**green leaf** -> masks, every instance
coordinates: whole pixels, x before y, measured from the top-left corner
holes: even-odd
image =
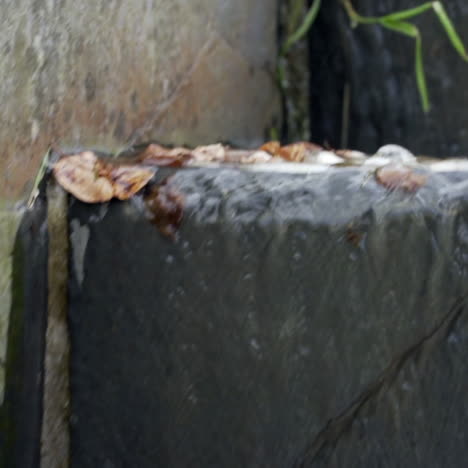
[[[445,30],[453,46],[463,59],[468,61],[468,56],[464,46],[461,40],[456,31],[452,22],[448,16],[443,5],[438,0],[433,3],[433,8],[438,18]]]
[[[351,22],[353,28],[357,27],[360,24],[374,24],[379,21],[377,17],[364,17],[358,14],[354,8],[350,0],[341,0],[343,5],[346,10]]]
[[[427,2],[417,7],[400,11],[380,17],[380,20],[384,20],[397,21],[406,20],[413,17],[417,16],[433,8],[433,2]]]
[[[404,35],[414,38],[416,42],[415,59],[415,69],[417,84],[424,112],[429,112],[430,106],[423,63],[422,46],[422,42],[419,30],[415,25],[406,21],[427,11],[433,9],[449,38],[452,45],[464,60],[468,61],[468,55],[462,41],[457,33],[453,24],[448,16],[442,3],[438,0],[424,3],[417,7],[397,12],[379,17],[361,17],[354,9],[350,0],[342,0],[342,3],[353,23],[358,24],[375,24],[377,23],[386,28]]]
[[[29,208],[33,205],[36,198],[37,198],[39,186],[45,174],[48,167],[50,156],[52,151],[50,148],[43,157],[38,171],[34,181],[33,187],[29,196],[27,204]]]
[[[418,35],[416,38],[415,63],[415,68],[417,84],[423,109],[426,114],[430,109],[430,105],[427,88],[425,76],[423,63],[422,48],[422,43],[421,38],[418,33]]]
[[[386,28],[397,32],[415,39],[416,44],[415,49],[415,70],[418,89],[422,105],[424,112],[428,112],[430,109],[430,105],[427,88],[423,63],[422,46],[422,42],[419,30],[416,26],[410,23],[402,21],[393,21],[386,19],[380,19],[379,23]]]
[[[277,72],[277,78],[279,85],[282,90],[284,90],[286,86],[286,73],[284,61],[281,57],[278,61]]]
[[[379,20],[379,24],[386,28],[408,36],[414,38],[419,37],[419,32],[418,28],[414,25],[410,23],[402,21],[396,21],[382,18]]]
[[[290,12],[288,13],[287,32],[289,34],[295,31],[299,27],[302,17],[303,12],[306,5],[306,0],[293,0],[289,3],[293,3],[290,7]]]
[[[321,4],[321,0],[314,0],[314,1],[306,15],[302,24],[286,41],[283,47],[282,53],[283,55],[287,53],[291,47],[293,45],[303,37],[308,31],[314,22],[317,16],[320,9]]]

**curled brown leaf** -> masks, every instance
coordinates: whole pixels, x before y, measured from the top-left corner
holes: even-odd
[[[269,141],[262,145],[259,149],[260,151],[264,151],[268,153],[273,156],[279,155],[279,151],[281,147],[281,145],[279,141]]]
[[[386,188],[391,190],[395,190],[399,189],[411,193],[415,192],[427,182],[427,176],[416,172],[411,168],[406,166],[394,164],[388,164],[376,170],[375,174],[377,182]]]
[[[272,159],[272,155],[265,151],[260,150],[258,151],[252,152],[249,154],[243,157],[240,162],[243,164],[256,164],[267,163],[271,161]]]
[[[170,149],[157,144],[150,144],[136,160],[143,162],[147,164],[153,164],[157,166],[180,167],[184,166],[193,158],[191,150],[182,147],[178,147]]]
[[[113,164],[98,158],[92,151],[86,151],[81,153],[62,157],[54,166],[53,173],[58,183],[67,191],[83,202],[90,203],[99,203],[108,201],[115,197],[121,200],[128,199],[146,185],[155,173],[155,169],[133,165]]]
[[[345,149],[338,149],[340,150],[335,150],[334,153],[338,156],[343,158],[348,161],[355,161],[360,162],[366,158],[366,154],[362,152],[353,150]]]
[[[284,159],[289,161],[296,162],[303,162],[306,154],[306,145],[303,143],[294,143],[281,147],[278,151],[278,155]]]
[[[120,200],[124,200],[128,199],[143,188],[151,179],[154,175],[154,170],[149,168],[126,165],[121,165],[111,169],[109,176],[113,186],[113,196]]]
[[[99,174],[101,168],[97,165],[98,157],[92,152],[87,151],[74,155],[62,157],[54,166],[53,171],[55,177],[58,183],[67,191],[83,202],[92,203],[105,202],[110,200],[113,196],[113,188],[111,183],[106,177]]]
[[[224,162],[226,155],[226,148],[221,144],[211,144],[213,145],[200,146],[196,148],[191,152],[196,162]]]

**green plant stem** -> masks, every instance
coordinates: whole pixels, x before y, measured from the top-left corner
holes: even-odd
[[[378,24],[387,29],[409,36],[415,40],[415,71],[417,84],[424,112],[428,112],[430,108],[428,93],[423,64],[422,45],[422,39],[418,28],[407,20],[415,17],[427,11],[432,9],[436,15],[444,29],[453,47],[463,59],[468,61],[468,55],[462,42],[456,31],[441,2],[437,1],[426,2],[419,6],[390,14],[377,17],[365,17],[358,14],[354,8],[350,0],[341,0],[342,4],[346,11],[351,21],[353,27],[363,24]]]
[[[343,5],[352,21],[359,24],[373,24],[378,23],[383,20],[390,20],[395,21],[406,20],[419,15],[429,10],[434,8],[434,4],[439,2],[427,2],[417,7],[412,8],[404,10],[394,13],[378,17],[364,17],[358,14],[354,8],[350,0],[342,0]]]
[[[301,25],[295,32],[288,37],[281,51],[281,55],[286,55],[292,45],[293,45],[305,36],[314,22],[317,16],[321,6],[321,0],[314,0]]]
[[[415,68],[416,80],[421,101],[424,112],[428,112],[430,108],[429,98],[423,63],[422,41],[419,29],[408,20],[432,9],[436,15],[453,47],[464,61],[468,61],[468,54],[461,39],[458,34],[443,5],[439,0],[426,2],[416,7],[377,17],[371,16],[367,17],[359,15],[350,0],[340,0],[351,21],[352,26],[377,24],[385,28],[410,37],[415,40]],[[293,45],[305,36],[316,19],[321,6],[321,0],[314,0],[300,27],[288,37],[280,51],[278,70],[278,79],[280,88],[284,94],[285,88],[285,68],[283,59]],[[301,2],[297,0],[294,4],[294,17],[293,26],[297,21],[296,16]]]

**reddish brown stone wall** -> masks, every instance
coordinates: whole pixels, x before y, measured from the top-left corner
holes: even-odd
[[[254,145],[262,140],[271,126],[278,125],[279,103],[274,77],[277,49],[276,30],[277,0],[200,0],[187,2],[182,0],[141,0],[80,3],[69,0],[19,0],[2,5],[0,24],[0,99],[2,106],[0,121],[0,198],[16,198],[27,195],[41,159],[51,142],[64,145],[96,145],[114,149],[146,139],[156,139],[169,143],[199,144],[221,140],[245,146]]]

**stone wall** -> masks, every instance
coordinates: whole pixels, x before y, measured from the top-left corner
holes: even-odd
[[[80,3],[69,0],[20,0],[3,2],[0,23],[0,97],[2,104],[0,134],[0,198],[14,198],[27,194],[31,187],[30,181],[50,143],[70,145],[98,145],[115,149],[146,139],[158,139],[167,143],[184,143],[193,145],[221,140],[245,146],[255,145],[262,141],[271,126],[279,123],[279,102],[274,80],[277,50],[277,0],[271,0],[198,0],[189,2],[181,0],[141,0]]]
[[[43,317],[37,310],[30,310],[31,317],[22,317],[22,302],[34,300],[34,286],[24,293],[17,291],[17,304],[12,298],[13,244],[22,212],[18,207],[30,194],[35,176],[45,153],[51,144],[60,147],[90,146],[118,150],[146,140],[155,139],[165,143],[194,145],[222,141],[247,147],[257,145],[264,140],[271,127],[280,125],[280,102],[275,80],[277,49],[278,0],[193,0],[145,0],[93,2],[74,2],[70,0],[8,0],[3,2],[0,20],[0,98],[2,105],[0,120],[0,403],[4,393],[5,360],[10,361],[9,405],[0,406],[0,421],[7,421],[33,389],[23,377],[21,365],[7,353],[7,346],[21,353],[30,345],[29,329],[17,328],[32,317]],[[37,454],[30,451],[31,433],[39,424],[37,419],[29,429],[19,424],[10,430],[2,426],[0,432],[19,435],[17,439],[8,441],[0,436],[1,454],[7,457],[24,456],[19,466],[27,467]],[[44,232],[34,228],[28,235],[26,252],[45,241]],[[27,275],[39,274],[33,268],[35,259],[26,257],[21,265]],[[37,385],[41,382],[33,372],[42,373],[40,365],[34,359],[27,371]],[[19,325],[9,326],[10,310],[16,311]],[[32,351],[40,360],[40,345]]]
[[[13,301],[8,340],[5,404],[0,408],[0,465],[37,468],[42,456],[42,467],[198,466],[203,467],[327,467],[370,466],[431,467],[465,465],[468,461],[466,397],[468,333],[467,318],[468,237],[467,166],[464,162],[414,164],[413,185],[395,185],[380,172],[376,178],[369,159],[363,166],[331,168],[320,164],[273,163],[239,167],[160,168],[145,190],[160,194],[157,223],[153,223],[140,193],[128,201],[91,205],[50,189],[42,192],[33,210],[23,218],[15,246]],[[166,200],[176,200],[184,216],[174,238],[159,231],[172,212],[164,210]]]

